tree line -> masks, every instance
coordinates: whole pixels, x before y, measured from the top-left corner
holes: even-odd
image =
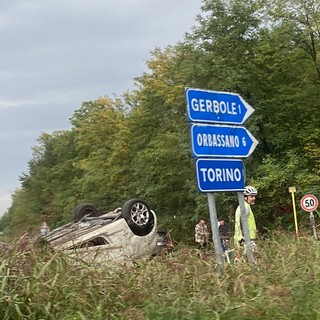
[[[69,222],[75,205],[86,202],[92,203],[102,210],[112,209],[122,205],[128,199],[138,197],[144,199],[157,213],[160,227],[172,230],[178,240],[192,239],[194,225],[200,216],[208,217],[207,197],[197,191],[194,160],[191,156],[190,133],[186,112],[185,87],[238,93],[255,108],[255,113],[246,121],[246,126],[259,142],[255,152],[245,161],[247,183],[255,186],[260,191],[255,209],[259,229],[266,231],[275,227],[293,229],[292,205],[288,187],[297,186],[297,199],[307,192],[320,196],[320,131],[319,127],[320,109],[320,64],[319,60],[320,30],[320,3],[316,0],[204,0],[197,19],[197,23],[181,42],[163,49],[157,48],[153,50],[147,63],[148,71],[134,79],[136,89],[124,93],[119,97],[102,96],[93,101],[85,101],[74,113],[71,119],[71,129],[42,134],[33,148],[32,157],[28,163],[28,171],[20,175],[21,187],[13,193],[11,206],[0,220],[0,227],[6,236],[15,237],[23,232],[38,233],[40,222],[46,220],[52,228]],[[236,193],[217,193],[217,213],[232,222],[237,200]],[[299,210],[299,219],[304,222],[308,217]]]

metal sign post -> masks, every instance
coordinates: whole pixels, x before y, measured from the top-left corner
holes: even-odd
[[[310,212],[310,224],[313,232],[313,236],[316,241],[317,239],[317,235],[315,223],[315,220],[313,212]]]
[[[214,245],[215,253],[217,262],[220,268],[223,269],[224,267],[224,262],[222,248],[220,240],[218,223],[217,214],[214,195],[213,193],[207,193],[208,203],[210,216],[210,220],[212,231],[212,237]]]
[[[255,259],[254,259],[249,230],[248,221],[248,217],[245,206],[244,200],[244,196],[242,192],[238,192],[238,200],[240,208],[241,216],[241,220],[244,238],[245,240],[245,244],[247,257],[250,264],[255,264]]]

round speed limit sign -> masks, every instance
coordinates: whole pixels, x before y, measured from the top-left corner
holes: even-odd
[[[318,205],[318,200],[314,195],[308,194],[304,196],[303,196],[300,202],[301,207],[304,211],[309,212],[311,212],[317,209]]]

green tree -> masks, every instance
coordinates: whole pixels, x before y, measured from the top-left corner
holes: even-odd
[[[74,164],[78,169],[82,171],[82,175],[78,182],[80,196],[79,200],[86,202],[90,201],[100,207],[108,206],[120,202],[117,198],[126,187],[122,177],[129,166],[127,150],[129,141],[126,137],[126,109],[122,99],[110,99],[106,97],[92,102],[87,102],[83,103],[82,107],[76,111],[71,121],[74,126],[73,129],[76,135],[76,148],[78,156],[78,161]]]

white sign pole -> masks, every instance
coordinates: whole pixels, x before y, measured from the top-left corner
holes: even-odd
[[[313,236],[316,241],[317,239],[317,235],[315,223],[315,220],[313,212],[311,210],[310,215],[310,222],[313,232]]]
[[[215,202],[214,193],[207,193],[208,203],[209,208],[210,218],[212,233],[212,238],[213,240],[215,253],[217,262],[219,266],[223,271],[224,267],[224,262],[222,248],[220,240],[218,223],[216,207]]]
[[[250,264],[255,264],[255,260],[253,254],[250,236],[249,232],[248,219],[248,214],[247,216],[244,200],[244,196],[242,192],[238,192],[238,199],[240,208],[241,216],[242,229],[245,241],[245,245],[247,257]]]

